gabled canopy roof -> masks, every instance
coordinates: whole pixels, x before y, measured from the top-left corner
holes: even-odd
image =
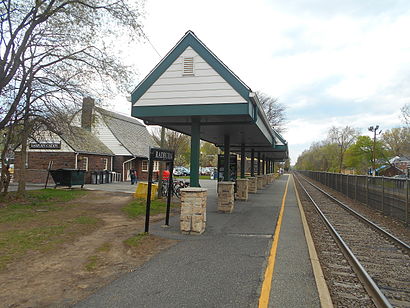
[[[186,134],[191,135],[191,129],[192,117],[199,117],[201,127],[200,138],[220,146],[223,145],[224,136],[229,134],[233,152],[237,147],[244,143],[248,151],[252,148],[275,160],[282,160],[288,157],[287,141],[270,126],[256,94],[198,39],[192,31],[188,31],[174,47],[147,76],[139,84],[131,94],[132,108],[132,116],[142,119],[148,124],[160,125]],[[198,59],[198,75],[187,76],[182,73],[183,62],[186,55]],[[200,75],[207,70],[209,75]]]

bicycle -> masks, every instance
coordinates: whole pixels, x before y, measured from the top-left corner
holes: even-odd
[[[181,194],[180,189],[183,188],[189,187],[189,182],[185,182],[182,180],[174,180],[172,185],[171,187],[172,191],[171,193],[178,198],[182,197],[181,196]],[[163,181],[162,186],[162,196],[165,197],[167,196],[168,192],[168,181]]]

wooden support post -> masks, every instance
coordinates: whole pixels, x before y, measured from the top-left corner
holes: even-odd
[[[230,139],[229,135],[225,135],[224,138],[224,181],[230,181],[229,173],[230,161]]]
[[[191,134],[191,149],[190,172],[190,186],[193,187],[200,187],[199,182],[199,170],[200,148],[200,117],[194,116],[196,117],[192,117]]]
[[[240,176],[241,178],[245,178],[245,163],[246,161],[245,146],[243,143],[241,146],[241,165]]]
[[[254,167],[254,157],[255,159],[254,155],[255,157],[254,153],[254,149],[252,147],[251,152],[251,177],[254,177],[255,176]]]
[[[258,172],[257,170],[257,175],[258,175],[262,174],[259,172],[261,171],[260,168],[261,170],[260,166],[261,168],[260,161],[261,156],[260,158],[260,152],[258,152],[257,157],[257,166]]]
[[[265,175],[266,173],[266,169],[265,171],[266,163],[265,156],[263,153],[262,158],[262,175]]]

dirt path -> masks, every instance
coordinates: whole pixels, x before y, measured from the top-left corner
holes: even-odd
[[[92,233],[81,237],[72,244],[67,244],[51,253],[29,253],[25,258],[8,266],[7,270],[0,273],[0,306],[5,307],[67,307],[84,298],[102,286],[116,278],[123,273],[131,271],[162,250],[171,246],[176,241],[150,236],[145,236],[137,247],[131,247],[124,245],[123,241],[128,238],[143,231],[143,219],[132,220],[123,215],[120,208],[130,200],[129,195],[124,194],[101,192],[93,192],[86,197],[81,198],[81,210],[98,211],[95,216],[103,220],[104,225]],[[159,220],[164,215],[157,215],[153,220]]]

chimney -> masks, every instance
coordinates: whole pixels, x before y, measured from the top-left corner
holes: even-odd
[[[81,127],[91,132],[91,128],[93,123],[93,109],[95,105],[95,102],[93,98],[89,97],[84,97],[83,100],[81,118]]]

